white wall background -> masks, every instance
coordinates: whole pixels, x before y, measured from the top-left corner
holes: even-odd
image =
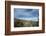
[[[5,0],[0,0],[0,36],[5,36]],[[46,36],[46,33],[39,33],[41,34],[30,34],[18,35],[9,35],[10,36]],[[26,2],[24,1],[33,2],[37,2],[44,3],[42,2],[46,3],[46,1],[46,0],[11,0],[14,1],[22,1]],[[46,14],[46,4],[45,5],[45,16]],[[45,17],[45,23],[46,21],[46,15]],[[45,24],[45,29],[46,27],[46,22]],[[45,31],[46,32],[46,28]],[[7,36],[8,36],[8,35],[7,35]]]

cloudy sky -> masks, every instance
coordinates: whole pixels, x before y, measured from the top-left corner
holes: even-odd
[[[14,8],[14,18],[23,19],[31,20],[32,19],[37,20],[39,16],[39,10],[37,9],[26,9],[18,8]]]

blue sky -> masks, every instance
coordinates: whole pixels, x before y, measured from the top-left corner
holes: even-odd
[[[35,18],[33,17],[38,18],[39,16],[39,9],[26,9],[18,8],[14,8],[14,18]]]

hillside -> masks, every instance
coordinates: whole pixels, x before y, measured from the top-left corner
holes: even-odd
[[[39,26],[39,21],[38,21],[26,20],[14,19],[14,27],[35,27]]]

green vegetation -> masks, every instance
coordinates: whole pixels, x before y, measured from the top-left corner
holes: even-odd
[[[14,21],[14,27],[38,27],[39,25],[39,21],[32,21],[22,20],[16,19],[16,21]]]

